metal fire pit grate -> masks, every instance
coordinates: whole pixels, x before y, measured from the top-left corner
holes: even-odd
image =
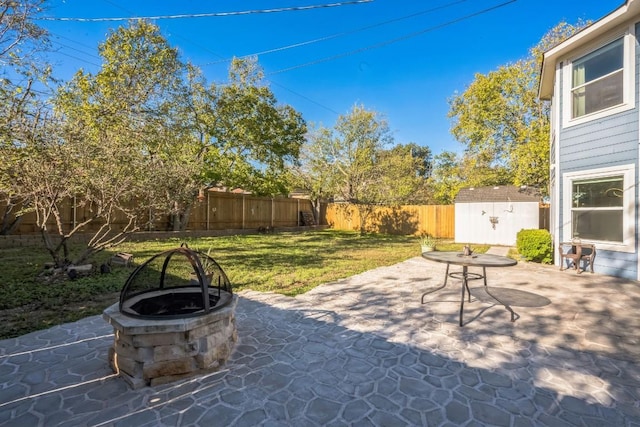
[[[231,301],[232,293],[231,285],[225,273],[215,260],[205,253],[190,249],[184,243],[181,247],[159,253],[134,270],[127,280],[120,294],[119,311],[125,315],[138,318],[157,319],[179,318],[199,316],[224,307]]]

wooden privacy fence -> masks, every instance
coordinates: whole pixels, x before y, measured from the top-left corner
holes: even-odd
[[[187,230],[191,231],[248,230],[256,230],[261,227],[285,228],[306,225],[302,218],[309,218],[313,208],[311,201],[306,199],[277,197],[273,198],[213,191],[208,191],[202,200],[194,203],[190,212]],[[366,217],[365,231],[377,233],[410,235],[426,233],[438,238],[454,238],[454,205],[430,205],[414,206],[396,207],[370,207],[371,213]],[[355,205],[336,203],[321,203],[319,214],[316,218],[319,225],[328,225],[337,230],[360,230],[360,213]],[[70,198],[62,209],[62,221],[67,231],[90,215],[89,207],[77,204]],[[12,234],[17,235],[27,235],[39,232],[34,213],[27,213],[23,217],[18,227]],[[171,217],[167,215],[154,215],[149,211],[149,216],[153,219],[151,226],[140,231],[172,231]],[[91,222],[81,231],[87,233],[95,232],[101,224]],[[125,224],[125,217],[113,223],[114,229],[121,229]]]
[[[451,205],[408,205],[396,207],[373,207],[371,214],[367,215],[364,229],[368,232],[375,232],[389,234],[411,235],[428,234],[438,238],[454,239],[455,229],[455,207]],[[361,222],[361,215],[357,206],[349,204],[332,203],[327,206],[326,220],[328,225],[335,229],[346,230],[360,230]]]
[[[244,229],[257,229],[261,227],[294,227],[303,225],[301,212],[312,212],[313,208],[310,200],[304,199],[258,197],[251,195],[211,191],[206,193],[203,200],[195,202],[190,212],[187,230],[194,231]],[[62,209],[62,222],[67,231],[83,220],[91,215],[89,207],[76,204],[70,198]],[[27,235],[39,232],[36,222],[35,213],[31,212],[24,215],[18,227],[12,234],[17,235]],[[154,215],[149,211],[149,216],[152,220],[150,226],[140,231],[172,231],[171,219],[169,215]],[[100,223],[92,222],[85,227],[81,232],[89,233],[94,232],[100,227]],[[113,229],[122,229],[126,224],[126,218],[120,218],[113,222]],[[49,229],[53,229],[54,224],[50,223]]]
[[[312,212],[313,208],[310,200],[293,198],[269,198],[250,195],[216,192],[209,192],[203,201],[194,205],[189,218],[189,229],[196,230],[252,229],[256,229],[260,227],[292,227],[303,225],[301,221],[301,212]]]

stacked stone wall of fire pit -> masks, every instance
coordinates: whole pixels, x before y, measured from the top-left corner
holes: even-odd
[[[134,388],[157,385],[181,379],[216,371],[227,361],[237,340],[235,309],[237,302],[237,296],[233,295],[229,304],[217,310],[195,317],[162,320],[133,318],[122,314],[117,303],[105,310],[103,316],[114,328],[114,344],[109,353],[109,361],[113,369]]]

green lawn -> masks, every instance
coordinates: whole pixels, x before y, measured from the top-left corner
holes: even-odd
[[[303,293],[320,284],[351,276],[377,267],[395,264],[421,254],[418,238],[407,236],[365,235],[341,231],[325,230],[301,233],[279,233],[267,235],[245,235],[188,239],[173,239],[124,243],[109,253],[102,253],[95,263],[99,265],[116,252],[128,252],[133,254],[137,266],[159,252],[177,247],[184,241],[193,249],[208,250],[228,276],[235,291],[246,289],[275,292],[292,296]],[[133,268],[113,268],[112,273],[94,275],[74,280],[54,280],[49,276],[41,275],[44,263],[50,260],[47,253],[40,247],[22,247],[10,249],[0,249],[0,292],[0,338],[8,338],[100,313],[108,306],[118,301],[119,293]],[[461,245],[441,243],[438,250],[460,250]],[[480,253],[488,248],[473,246]]]

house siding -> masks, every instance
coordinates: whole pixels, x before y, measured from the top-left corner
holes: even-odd
[[[636,181],[638,176],[638,162],[639,124],[638,119],[639,71],[640,67],[638,42],[639,26],[635,25],[635,75],[634,80],[635,108],[603,118],[563,128],[563,86],[571,83],[560,80],[555,99],[561,101],[553,108],[559,108],[560,119],[556,125],[560,126],[559,133],[560,139],[558,165],[560,179],[555,180],[560,203],[564,200],[562,175],[569,172],[575,172],[622,165],[635,165]],[[638,187],[636,182],[634,188],[636,210],[635,221],[635,249],[633,253],[625,252],[598,250],[594,265],[596,272],[631,279],[638,279]],[[571,218],[563,218],[564,209],[561,205],[556,214],[559,220],[558,224],[564,224]],[[571,236],[563,236],[563,227],[558,227],[559,235],[555,237],[557,242],[570,240]],[[563,73],[555,75],[562,79]]]
[[[560,148],[560,165],[562,173],[625,164],[637,159],[638,123],[637,103],[635,109],[592,122],[567,128],[561,130],[561,138],[563,142]]]

